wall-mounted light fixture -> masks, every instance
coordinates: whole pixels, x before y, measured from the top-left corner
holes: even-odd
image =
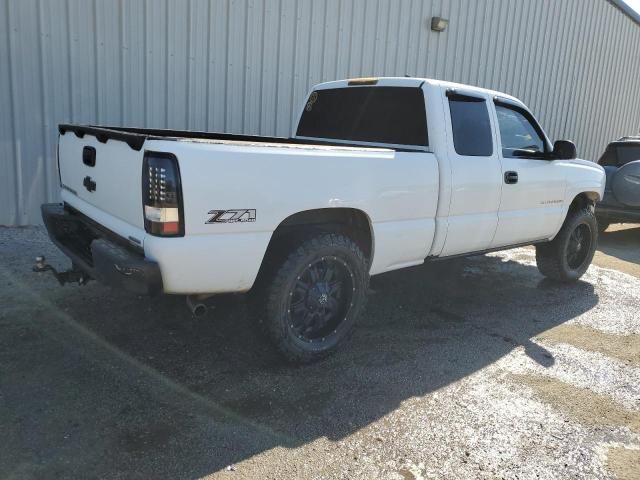
[[[431,18],[431,30],[437,32],[443,32],[447,27],[449,22],[447,19],[437,16],[435,16]]]

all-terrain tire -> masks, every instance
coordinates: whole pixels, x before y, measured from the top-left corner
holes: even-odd
[[[301,364],[316,361],[334,352],[352,333],[357,318],[365,307],[369,280],[368,263],[362,251],[356,243],[346,235],[331,233],[317,233],[313,236],[302,240],[289,251],[276,257],[275,261],[270,261],[261,275],[253,293],[253,311],[262,327],[263,331],[279,352],[288,362]],[[296,311],[292,314],[292,302],[301,295],[318,308],[322,289],[322,282],[317,283],[320,287],[310,294],[310,288],[305,296],[300,293],[300,278],[307,278],[312,268],[320,269],[326,262],[345,274],[344,285],[340,284],[341,303],[345,305],[339,315],[326,314],[334,323],[327,322],[328,331],[319,330],[316,338],[306,338],[293,324]],[[313,293],[317,301],[310,300]]]
[[[536,260],[539,271],[545,276],[551,279],[564,282],[576,281],[585,273],[592,260],[597,246],[598,234],[598,224],[592,208],[587,207],[569,213],[560,231],[553,241],[536,245]]]

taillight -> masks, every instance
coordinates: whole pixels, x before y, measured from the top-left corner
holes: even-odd
[[[184,220],[180,174],[177,159],[173,154],[158,152],[146,152],[144,157],[142,181],[145,232],[158,236],[184,236]]]

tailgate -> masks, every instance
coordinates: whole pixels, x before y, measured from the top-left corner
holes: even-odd
[[[144,149],[136,150],[123,141],[110,139],[102,143],[93,135],[85,134],[81,138],[68,129],[59,139],[59,165],[61,184],[64,200],[90,217],[96,217],[96,211],[113,217],[131,226],[144,229],[141,185]],[[86,208],[86,203],[96,209]]]

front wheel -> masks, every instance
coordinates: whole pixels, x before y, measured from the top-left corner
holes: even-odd
[[[286,360],[295,363],[307,363],[320,359],[333,352],[352,332],[356,319],[365,305],[368,283],[368,263],[358,245],[347,236],[336,234],[320,234],[303,242],[267,273],[263,283],[261,298],[266,302],[266,307],[260,317],[267,335]]]
[[[536,260],[539,271],[548,278],[563,282],[576,281],[585,273],[593,258],[597,244],[598,233],[598,225],[592,209],[587,208],[570,212],[562,228],[554,240],[550,242],[536,245]]]

